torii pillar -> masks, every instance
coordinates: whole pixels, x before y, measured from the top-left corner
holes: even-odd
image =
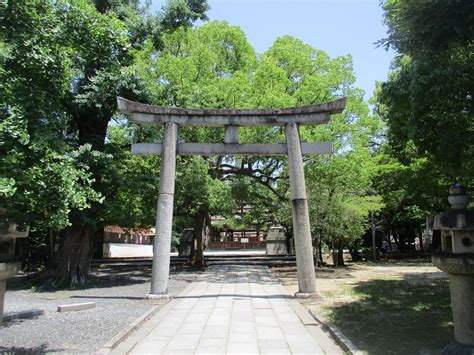
[[[160,187],[158,200],[151,289],[146,298],[168,298],[168,288],[176,163],[176,154],[185,155],[254,155],[269,156],[288,155],[293,224],[296,253],[299,292],[294,297],[306,298],[317,294],[309,216],[304,175],[303,154],[327,154],[332,152],[331,143],[324,142],[316,143],[301,143],[299,135],[299,124],[311,125],[327,123],[331,114],[341,113],[345,106],[345,97],[326,104],[289,108],[265,109],[188,109],[152,106],[131,101],[117,97],[118,107],[121,112],[132,115],[136,123],[164,125],[163,144],[132,144],[132,153],[142,155],[161,155]],[[238,144],[238,129],[242,126],[285,126],[287,144]],[[177,143],[178,126],[205,127],[225,127],[226,133],[225,142],[212,144],[186,143]]]
[[[157,212],[155,236],[154,240],[151,288],[148,298],[166,298],[168,294],[168,286],[170,262],[171,244],[174,199],[176,164],[177,124],[172,122],[168,122],[164,124],[163,139],[163,149],[160,170],[160,185],[157,206]]]
[[[295,296],[302,298],[306,298],[316,293],[316,282],[314,268],[313,250],[306,191],[302,152],[301,149],[298,123],[291,122],[286,124],[286,135],[288,150],[288,161],[291,196],[293,225],[296,255],[299,291]]]

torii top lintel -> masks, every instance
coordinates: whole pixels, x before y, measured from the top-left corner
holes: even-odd
[[[282,126],[289,122],[293,122],[304,125],[315,125],[329,122],[330,115],[341,113],[345,107],[345,98],[341,98],[331,102],[317,105],[283,108],[255,109],[209,109],[187,108],[162,107],[140,103],[117,97],[118,109],[123,113],[133,115],[134,121],[141,124],[163,124],[167,122],[176,122],[179,126],[210,127],[239,126]]]

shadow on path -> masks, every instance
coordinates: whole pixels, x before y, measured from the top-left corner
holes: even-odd
[[[87,284],[81,287],[71,288],[39,288],[34,291],[40,293],[44,292],[48,293],[60,290],[68,291],[75,290],[84,290],[102,288],[108,288],[141,284],[150,282],[151,276],[151,267],[120,268],[109,267],[101,269],[92,269]],[[8,280],[7,285],[7,290],[11,291],[24,290],[28,290],[32,288],[36,275],[19,275]],[[195,272],[184,270],[179,271],[172,271],[169,276],[178,275],[179,280],[189,283],[195,281]]]

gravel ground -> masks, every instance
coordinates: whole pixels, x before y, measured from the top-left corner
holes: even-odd
[[[150,270],[115,270],[109,269],[94,273],[91,279],[91,285],[84,289],[38,292],[26,288],[20,277],[7,284],[7,291],[5,297],[5,312],[19,311],[37,308],[46,310],[44,315],[31,319],[9,321],[0,324],[0,353],[10,352],[20,354],[59,352],[78,353],[92,353],[99,349],[119,332],[123,330],[133,321],[151,308],[157,302],[143,299],[149,290]],[[171,272],[169,288],[171,294],[178,293],[194,280],[195,274],[184,272]],[[80,303],[85,302],[96,302],[97,308],[83,311],[60,313],[56,311],[58,305]]]

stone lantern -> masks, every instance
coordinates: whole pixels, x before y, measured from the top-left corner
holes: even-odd
[[[6,284],[6,280],[16,274],[21,269],[20,255],[21,257],[22,244],[21,240],[27,237],[29,231],[27,227],[23,229],[15,223],[1,217],[0,214],[0,323],[3,319],[4,301],[5,290]]]
[[[440,215],[435,216],[433,229],[441,231],[441,253],[433,256],[432,260],[435,266],[448,274],[450,283],[451,300],[455,332],[455,341],[442,350],[444,354],[474,354],[474,211],[467,210],[467,205],[469,201],[465,188],[457,184],[450,187],[448,200],[452,208]]]

